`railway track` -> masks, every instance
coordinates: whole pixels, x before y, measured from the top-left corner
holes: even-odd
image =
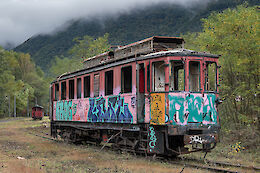
[[[248,171],[256,172],[260,172],[260,167],[241,165],[243,164],[233,164],[225,162],[210,161],[205,159],[206,160],[202,160],[190,158],[178,158],[180,157],[175,158],[155,157],[154,156],[150,158],[155,159],[172,164],[178,165],[182,165],[183,167],[181,171],[179,172],[182,173],[185,169],[186,168],[193,168],[198,169],[207,170],[211,172],[217,172],[232,173],[236,173]],[[25,131],[29,134],[32,135],[48,140],[60,143],[65,141],[60,139],[56,139],[51,137],[48,133],[42,132],[37,132],[37,133],[29,131]],[[136,154],[131,149],[127,149],[123,148],[122,151],[124,151]],[[107,145],[103,144],[103,148],[101,144],[100,146],[102,147],[100,151],[104,148],[111,149],[111,147]],[[118,152],[118,149],[114,150]],[[93,144],[95,143],[90,143]]]

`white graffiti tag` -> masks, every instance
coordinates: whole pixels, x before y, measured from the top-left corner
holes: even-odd
[[[201,143],[201,144],[206,141],[199,136],[195,135],[196,136],[190,136],[190,143]]]

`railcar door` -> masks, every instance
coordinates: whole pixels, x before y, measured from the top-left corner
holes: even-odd
[[[138,123],[144,123],[145,111],[145,72],[144,63],[140,63],[138,64],[137,65],[137,97],[137,119]]]
[[[157,61],[152,63],[152,84],[151,103],[151,117],[150,124],[157,125],[161,125],[165,124],[165,108],[166,104],[165,97],[165,83],[166,85],[165,78],[165,62],[163,61]]]

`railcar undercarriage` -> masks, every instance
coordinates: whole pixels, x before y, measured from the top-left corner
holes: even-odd
[[[123,125],[115,127],[111,125],[111,128],[105,128],[102,126],[96,124],[98,123],[92,123],[93,127],[91,128],[89,123],[83,123],[89,125],[85,126],[81,123],[78,124],[74,122],[72,124],[68,122],[67,123],[55,122],[53,121],[51,124],[51,135],[56,138],[61,137],[65,142],[70,143],[78,144],[83,142],[90,143],[100,144],[102,142],[103,147],[109,144],[113,149],[120,150],[147,155],[155,155],[174,156],[191,153],[191,152],[204,151],[208,152],[214,148],[218,139],[218,134],[214,131],[207,131],[207,133],[201,130],[193,131],[189,130],[189,134],[184,134],[172,135],[168,133],[169,126],[152,126],[148,124],[142,124],[137,126],[139,127],[134,127],[135,130],[130,126],[127,128]],[[188,147],[189,144],[192,147]]]

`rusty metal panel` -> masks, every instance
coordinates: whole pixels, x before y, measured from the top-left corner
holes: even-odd
[[[148,129],[148,152],[150,153],[154,153],[163,154],[164,152],[164,133],[160,130],[156,130],[156,127],[154,126],[149,126]]]
[[[97,55],[93,57],[86,57],[89,59],[87,59],[83,62],[84,64],[84,68],[93,68],[93,67],[102,65],[127,58],[134,58],[143,55],[160,51],[170,50],[178,48],[183,48],[184,41],[183,38],[174,37],[170,37],[154,36],[128,45],[119,47],[114,50],[115,51],[110,51]]]
[[[151,96],[151,117],[150,124],[157,125],[161,125],[165,124],[165,93],[152,93]]]

